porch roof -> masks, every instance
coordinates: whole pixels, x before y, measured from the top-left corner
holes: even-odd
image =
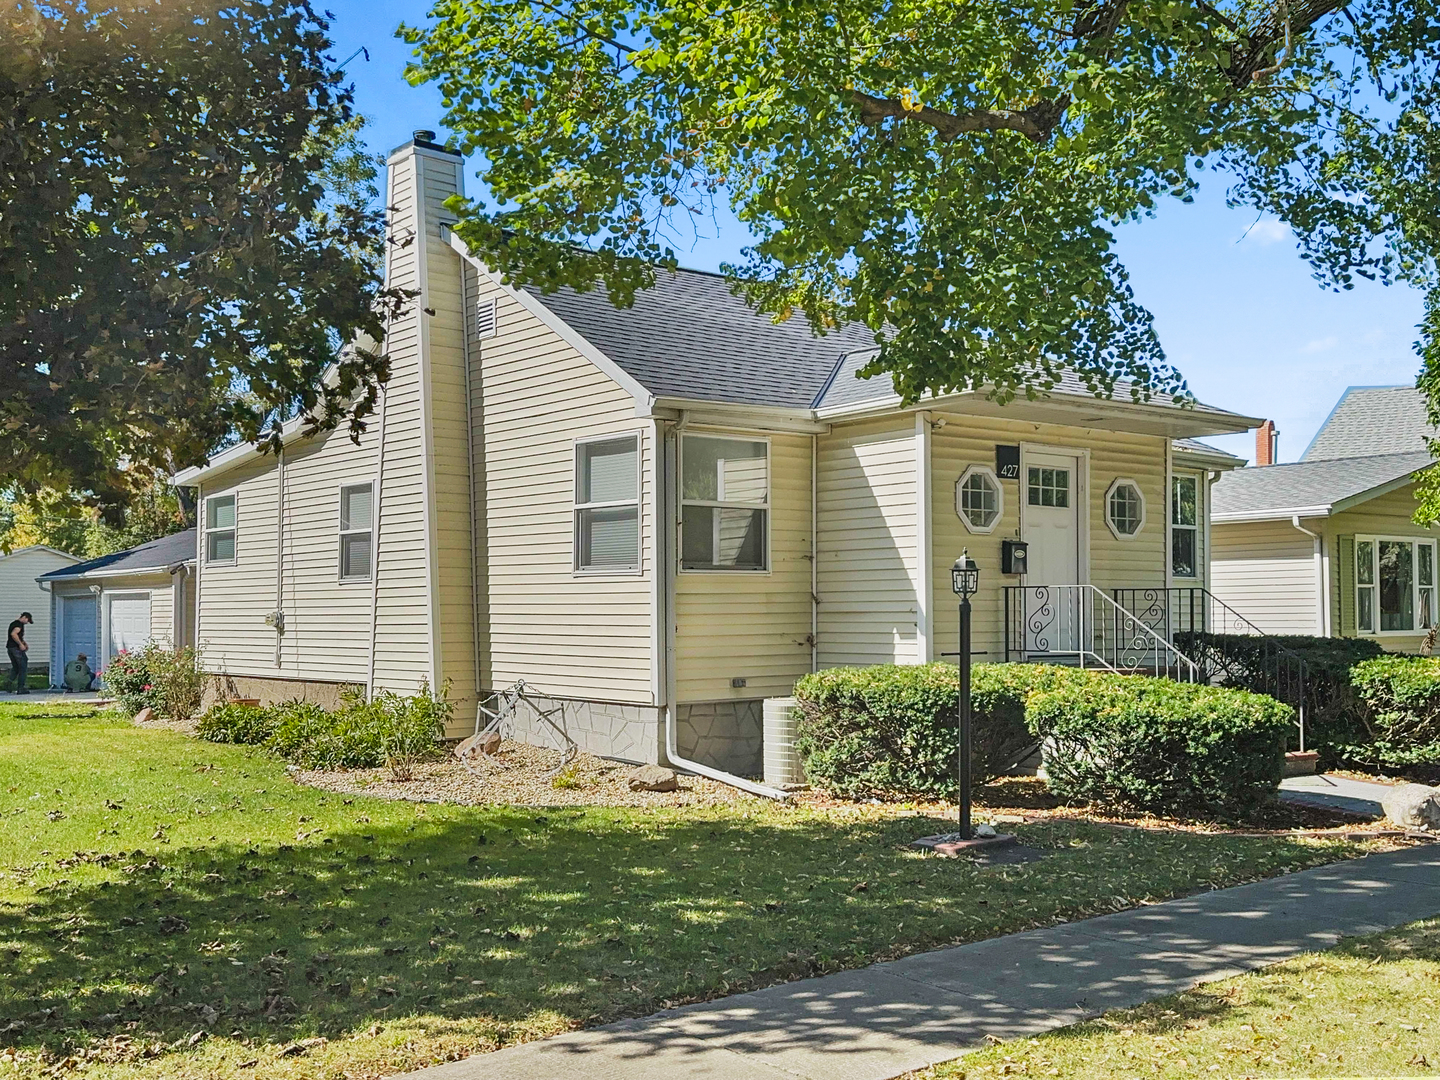
[[[1432,463],[1428,451],[1303,462],[1233,470],[1217,481],[1213,488],[1212,519],[1217,522],[1277,519],[1298,516],[1326,516],[1343,511],[1410,483],[1414,473]]]

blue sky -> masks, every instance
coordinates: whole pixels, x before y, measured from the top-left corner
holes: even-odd
[[[1163,204],[1156,218],[1123,228],[1116,239],[1139,299],[1154,313],[1164,347],[1201,401],[1277,421],[1282,461],[1297,458],[1346,386],[1412,383],[1418,362],[1412,348],[1423,299],[1413,290],[1364,283],[1345,293],[1325,292],[1313,281],[1285,226],[1225,207],[1223,178],[1217,176],[1192,204]],[[392,35],[401,21],[422,22],[428,6],[399,0],[338,0],[332,7],[336,60],[343,60],[362,45],[369,50],[369,62],[359,55],[347,65],[360,109],[373,121],[367,135],[379,154],[405,141],[416,127],[443,130],[439,94],[431,87],[412,88],[402,76],[410,48]],[[748,238],[737,225],[680,252],[682,263],[709,270],[735,254]],[[1210,441],[1248,459],[1253,453],[1252,436],[1217,437]],[[473,189],[477,184],[473,172],[466,179]]]

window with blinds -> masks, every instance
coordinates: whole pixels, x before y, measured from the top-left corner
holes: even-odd
[[[768,567],[769,442],[750,439],[685,435],[681,446],[682,569],[693,571],[765,571]]]
[[[575,540],[575,570],[581,571],[613,572],[638,570],[640,565],[639,494],[639,440],[637,434],[576,443]]]
[[[368,581],[372,576],[373,553],[373,483],[343,486],[340,490],[339,525],[339,577],[341,581]]]

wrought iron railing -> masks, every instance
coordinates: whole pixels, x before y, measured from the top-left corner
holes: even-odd
[[[1307,714],[1311,707],[1305,659],[1200,586],[1163,588],[1128,588],[1112,590],[1116,604],[1182,649],[1198,663],[1203,682],[1238,686],[1275,697],[1296,709],[1300,749],[1304,751]]]
[[[1089,585],[1005,586],[1004,652],[1007,661],[1043,660],[1128,673],[1144,673],[1189,682],[1203,682],[1200,666],[1165,636],[1098,588]]]

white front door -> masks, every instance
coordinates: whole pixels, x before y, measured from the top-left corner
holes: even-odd
[[[1084,496],[1079,457],[1071,454],[1027,452],[1022,472],[1023,530],[1028,547],[1028,565],[1026,579],[1026,650],[1033,652],[1075,653],[1081,649],[1081,615],[1084,607],[1079,589],[1063,587],[1081,584],[1079,508]]]
[[[107,598],[108,622],[107,660],[122,651],[133,650],[143,647],[150,639],[150,598],[148,593],[140,594],[117,594]]]

